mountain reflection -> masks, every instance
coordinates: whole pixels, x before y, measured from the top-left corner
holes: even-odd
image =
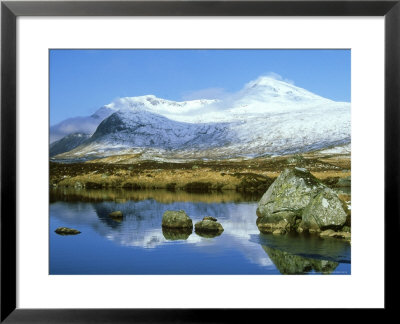
[[[340,262],[350,263],[349,246],[335,240],[322,240],[317,237],[298,236],[294,237],[286,235],[280,236],[260,234],[256,224],[256,213],[257,203],[236,192],[228,192],[205,194],[196,194],[181,192],[174,193],[163,190],[142,191],[94,190],[50,190],[50,214],[67,226],[80,229],[84,235],[84,227],[90,227],[94,232],[120,246],[136,248],[154,249],[163,245],[180,244],[212,256],[218,254],[224,249],[234,249],[252,263],[267,269],[277,268],[281,273],[306,273],[312,271],[330,274]],[[162,214],[167,210],[184,210],[195,223],[205,216],[213,216],[224,226],[224,233],[215,237],[201,236],[193,231],[178,231],[161,229]],[[115,220],[109,217],[110,213],[118,210],[124,214],[122,220]]]
[[[50,190],[50,203],[59,201],[72,202],[92,202],[113,201],[119,203],[124,203],[128,201],[137,201],[151,199],[161,203],[186,202],[222,203],[227,202],[258,202],[261,197],[260,194],[242,193],[233,190],[225,191],[215,191],[210,194],[192,192],[188,192],[180,190],[175,191],[161,190],[136,190],[114,189],[86,189],[64,188],[56,188]]]

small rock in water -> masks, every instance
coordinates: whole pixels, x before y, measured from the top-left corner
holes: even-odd
[[[334,233],[336,232],[331,229],[327,229],[329,230],[326,230],[320,233],[320,237],[325,237],[329,236]]]
[[[73,235],[80,234],[81,232],[75,229],[64,227],[58,227],[55,231],[57,234],[62,235]]]
[[[206,219],[198,222],[195,225],[195,229],[196,233],[222,233],[224,230],[221,224],[215,221]]]
[[[214,217],[210,216],[206,216],[203,218],[203,222],[204,220],[208,220],[216,222],[218,220]]]
[[[111,212],[109,215],[109,217],[117,219],[119,219],[123,217],[123,213],[120,211],[113,211],[115,212]]]
[[[162,227],[171,228],[192,228],[193,226],[192,219],[182,210],[178,210],[180,211],[168,211],[164,212],[162,219]]]
[[[329,235],[330,237],[346,239],[351,239],[351,233],[345,232],[335,232]]]

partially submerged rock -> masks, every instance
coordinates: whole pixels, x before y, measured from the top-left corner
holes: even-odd
[[[332,234],[336,232],[335,231],[331,229],[327,229],[329,230],[326,230],[322,232],[319,234],[321,238],[322,237],[328,237]]]
[[[193,228],[193,223],[191,218],[182,210],[178,210],[180,211],[168,211],[164,212],[162,219],[162,227],[169,228]]]
[[[320,232],[330,228],[338,230],[349,223],[349,217],[343,207],[342,203],[335,192],[322,183],[307,170],[303,168],[294,167],[296,168],[284,170],[266,192],[258,203],[257,214],[258,218],[256,223],[261,232],[270,232],[276,234],[282,234],[292,231],[296,231],[300,233],[306,230],[310,232]]]
[[[200,221],[195,224],[195,229],[196,233],[217,234],[221,234],[224,230],[221,224],[216,221],[215,221],[207,219]]]
[[[81,232],[75,229],[70,228],[66,227],[58,227],[55,231],[57,234],[62,235],[73,235],[80,234]]]
[[[342,231],[339,231],[337,232],[331,229],[329,229],[319,233],[320,237],[324,238],[328,237],[339,238],[344,239],[350,241],[351,239],[351,233]]]
[[[115,212],[111,212],[109,215],[109,217],[113,218],[115,220],[122,220],[123,216],[123,213],[120,211],[113,211]]]
[[[295,228],[297,218],[301,219],[304,208],[308,205],[314,196],[326,186],[317,179],[306,169],[296,168],[284,170],[281,174],[269,188],[258,203],[257,214],[257,224],[260,230],[272,232],[278,229],[289,231]]]
[[[330,237],[339,238],[347,240],[351,240],[351,233],[345,232],[336,232],[331,235],[330,236]]]

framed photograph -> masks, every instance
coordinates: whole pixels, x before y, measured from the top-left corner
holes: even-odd
[[[1,322],[170,322],[224,321],[238,312],[261,312],[273,308],[391,308],[389,281],[394,280],[388,252],[398,232],[399,94],[399,27],[400,4],[396,1],[122,1],[55,1],[37,2],[3,1],[1,7],[1,160]]]

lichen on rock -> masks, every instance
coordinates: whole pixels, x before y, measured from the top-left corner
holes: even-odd
[[[303,168],[296,167],[292,169],[285,169],[266,192],[258,203],[257,214],[257,226],[261,232],[284,233],[292,231],[296,231],[300,233],[306,230],[310,232],[319,232],[331,228],[337,230],[347,223],[348,217],[342,203],[335,192],[322,183],[307,170]]]
[[[342,206],[341,202],[334,191],[328,188],[324,188],[326,189],[321,190],[317,196],[313,198],[303,211],[302,219],[302,223],[303,227],[308,228],[320,229],[322,230],[330,228],[334,229],[338,229],[344,225],[346,221],[347,216]]]

